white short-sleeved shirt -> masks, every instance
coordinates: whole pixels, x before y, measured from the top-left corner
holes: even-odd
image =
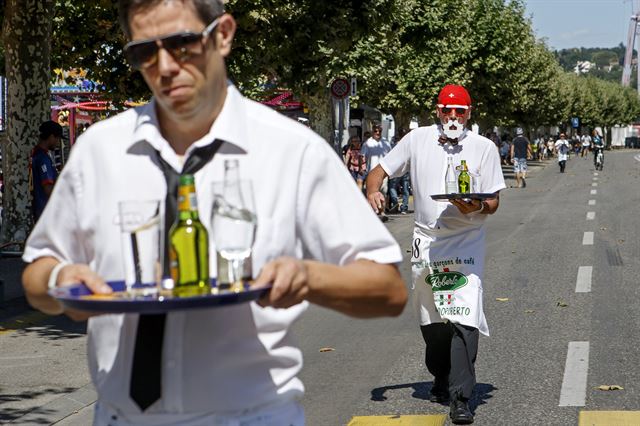
[[[342,265],[362,258],[382,263],[399,263],[402,259],[399,246],[373,213],[343,165],[327,143],[315,133],[266,107],[243,98],[234,86],[229,85],[223,109],[207,135],[188,148],[185,159],[195,147],[207,145],[217,138],[225,141],[212,161],[195,174],[199,210],[204,226],[209,227],[212,199],[211,182],[223,179],[225,158],[239,159],[241,178],[252,180],[258,219],[257,233],[253,251],[253,271],[256,276],[266,262],[280,256],[305,257]],[[163,354],[163,396],[142,415],[129,396],[129,381],[138,315],[104,315],[91,318],[88,324],[88,354],[90,370],[99,398],[101,412],[113,412],[124,418],[144,424],[158,424],[158,415],[165,415],[179,423],[213,413],[224,414],[245,413],[296,399],[303,393],[303,386],[297,375],[302,366],[302,353],[291,340],[289,328],[308,306],[306,302],[288,309],[263,308],[254,303],[219,308],[169,313],[167,318]],[[78,140],[43,215],[27,242],[23,259],[28,262],[46,256],[88,265],[106,280],[122,280],[123,275],[117,207],[119,201],[135,199],[164,199],[166,192],[165,178],[157,165],[156,150],[178,172],[182,162],[159,132],[154,102],[92,125]],[[210,257],[210,271],[216,272],[216,255]]]
[[[568,153],[571,148],[570,144],[568,140],[558,139],[555,143],[555,149],[557,150],[558,154],[558,161],[566,161],[568,158]],[[566,148],[563,153],[561,148],[563,144]]]
[[[361,150],[361,154],[365,156],[366,160],[367,168],[368,173],[370,171],[378,165],[380,161],[387,153],[391,151],[391,147],[387,140],[383,138],[377,140],[371,137],[362,144]]]
[[[464,215],[455,208],[447,208],[451,204],[432,200],[431,195],[445,193],[445,177],[448,157],[452,156],[456,167],[464,158],[471,174],[476,176],[475,192],[493,193],[505,188],[504,178],[502,174],[500,157],[492,141],[469,130],[456,146],[438,143],[439,131],[437,124],[427,127],[420,127],[408,133],[380,163],[385,172],[391,176],[401,175],[410,170],[414,197],[415,213],[415,223],[421,230],[430,234],[443,236],[452,235],[468,229],[482,226],[487,215]]]

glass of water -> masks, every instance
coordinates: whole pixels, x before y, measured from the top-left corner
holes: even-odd
[[[162,227],[162,203],[158,200],[129,200],[119,202],[119,221],[120,225],[125,284],[129,295],[133,297],[157,295],[162,271],[163,238]]]
[[[252,279],[251,254],[257,223],[251,181],[231,178],[221,182],[214,182],[213,187],[212,230],[212,239],[216,249],[217,257],[217,286],[219,290],[244,291],[244,283]]]

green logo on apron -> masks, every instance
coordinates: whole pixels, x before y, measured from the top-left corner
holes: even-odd
[[[469,282],[466,276],[459,272],[437,272],[437,271],[425,277],[425,282],[431,286],[433,291],[453,291],[465,286]]]

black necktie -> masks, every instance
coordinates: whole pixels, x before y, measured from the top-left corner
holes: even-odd
[[[166,314],[147,314],[139,316],[133,360],[131,369],[130,396],[138,405],[143,412],[161,397],[162,352]],[[163,276],[169,276],[169,267],[168,254],[169,250],[168,237],[169,230],[177,215],[177,197],[179,178],[180,174],[176,171],[157,154],[159,165],[164,174],[167,186],[167,192],[165,200],[165,244]],[[221,145],[221,141],[216,140],[209,145],[194,149],[183,166],[182,174],[193,174],[201,168],[211,160]]]

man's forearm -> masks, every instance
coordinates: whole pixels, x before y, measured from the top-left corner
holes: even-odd
[[[52,315],[56,315],[63,312],[62,307],[57,301],[48,294],[48,279],[54,267],[59,263],[58,260],[52,257],[44,257],[38,259],[26,267],[22,276],[23,285],[26,297],[31,306],[45,313]]]
[[[367,195],[369,195],[380,190],[385,177],[387,177],[387,175],[380,165],[378,165],[368,173],[366,181],[366,187]]]
[[[360,260],[344,266],[339,266],[313,261],[305,261],[309,276],[309,293],[306,299],[311,302],[340,312],[354,317],[365,318],[384,316],[398,316],[402,312],[407,300],[407,290],[403,280],[397,268],[393,265],[377,263],[365,260]]]

